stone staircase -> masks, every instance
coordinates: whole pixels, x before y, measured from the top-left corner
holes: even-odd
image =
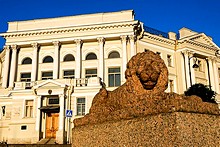
[[[44,138],[40,140],[37,144],[57,144],[54,138]]]

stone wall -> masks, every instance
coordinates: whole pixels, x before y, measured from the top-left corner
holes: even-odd
[[[163,113],[125,120],[113,121],[106,122],[99,124],[88,125],[75,127],[73,130],[73,140],[72,147],[97,146],[127,146],[125,147],[134,146],[182,146],[180,147],[199,146],[216,147],[220,142],[220,116],[218,115],[203,114],[197,113],[175,112],[171,113]]]

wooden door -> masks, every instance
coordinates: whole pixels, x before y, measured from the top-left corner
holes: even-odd
[[[59,118],[59,113],[47,113],[46,126],[46,138],[56,138],[56,133],[58,130],[59,124],[58,126]]]

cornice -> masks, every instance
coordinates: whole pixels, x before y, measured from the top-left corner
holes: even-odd
[[[130,22],[126,22],[112,23],[106,24],[83,26],[75,26],[63,28],[55,28],[39,30],[22,31],[20,32],[9,32],[0,34],[0,36],[2,36],[6,38],[16,37],[33,36],[43,35],[54,34],[71,33],[75,32],[88,31],[92,31],[108,29],[120,28],[133,27],[135,26],[133,25],[139,22],[137,21],[128,21]]]
[[[183,43],[189,44],[194,46],[199,47],[213,51],[217,51],[219,49],[216,47],[211,46],[198,42],[197,42],[190,40],[184,40],[182,41],[178,41],[178,44],[185,44]]]
[[[173,40],[168,39],[160,36],[155,35],[145,32],[144,33],[144,37],[147,37],[149,39],[163,43],[170,45],[175,45],[175,41]]]

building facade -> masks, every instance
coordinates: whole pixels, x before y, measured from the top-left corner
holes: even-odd
[[[212,38],[203,33],[198,33],[186,28],[181,28],[177,34],[172,32],[166,33],[145,26],[143,22],[135,20],[133,10],[116,12],[92,14],[64,17],[11,22],[8,23],[8,31],[0,35],[6,39],[5,47],[0,54],[0,141],[6,141],[9,143],[36,143],[45,138],[55,138],[57,143],[71,143],[71,128],[74,127],[72,121],[88,113],[94,97],[104,83],[108,90],[113,90],[125,82],[124,73],[126,69],[126,64],[132,56],[139,52],[147,50],[151,50],[160,55],[167,65],[169,72],[169,83],[167,92],[175,92],[181,94],[194,83],[202,83],[209,86],[219,94],[219,79],[220,61],[218,57],[218,52],[219,48],[212,40]],[[199,65],[198,68],[192,68],[195,64]]]

